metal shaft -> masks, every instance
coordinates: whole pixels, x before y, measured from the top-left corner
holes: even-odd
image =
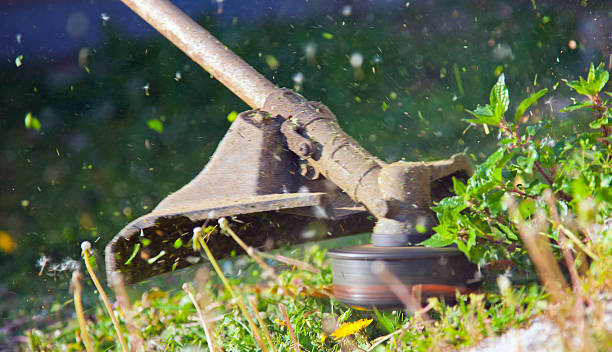
[[[269,81],[194,21],[168,0],[121,0],[125,4],[179,48],[245,102],[253,108],[261,108],[270,94],[277,88]]]

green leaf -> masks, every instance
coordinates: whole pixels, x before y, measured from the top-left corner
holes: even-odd
[[[328,32],[324,32],[323,34],[322,32],[322,37],[328,40],[330,40],[334,38],[334,35]]]
[[[388,333],[392,333],[396,330],[394,326],[393,321],[386,316],[384,311],[381,315],[381,312],[375,307],[373,307],[377,319],[385,329]]]
[[[607,125],[612,117],[612,113],[611,115],[610,110],[606,110],[604,114],[602,114],[602,117],[590,123],[589,126],[594,129],[598,129],[602,127],[603,126]]]
[[[338,322],[341,323],[342,323],[350,319],[351,316],[353,311],[351,308],[348,308],[347,310],[338,317]]]
[[[526,173],[531,174],[536,160],[538,160],[539,154],[534,145],[530,144],[528,148],[528,155],[526,160],[526,164],[524,165],[525,171]]]
[[[607,71],[602,62],[596,69],[592,62],[588,74],[586,82],[582,77],[579,77],[579,81],[571,81],[564,80],[567,85],[578,93],[584,95],[596,95],[604,88],[607,83],[609,79],[609,72]]]
[[[453,185],[453,189],[456,195],[460,197],[464,197],[466,194],[467,187],[466,184],[454,177],[452,179]]]
[[[506,236],[509,239],[513,241],[517,241],[518,240],[518,236],[508,227],[505,225],[500,223],[500,224],[497,225],[502,231]]]
[[[159,133],[162,133],[163,131],[163,125],[161,121],[157,119],[152,119],[147,122],[148,127],[155,131]]]
[[[519,212],[524,220],[530,217],[535,211],[536,210],[535,203],[532,199],[525,199],[520,203],[519,208]]]
[[[609,72],[605,68],[602,62],[595,70],[593,63],[591,64],[587,81],[589,90],[595,94],[600,92],[604,88],[607,83],[609,79]]]
[[[443,199],[434,207],[432,209],[437,212],[441,212],[447,210],[452,210],[452,212],[459,213],[467,207],[466,203],[463,197],[455,196],[450,196],[452,197],[447,197]]]
[[[512,159],[515,153],[514,149],[509,151],[504,148],[500,148],[489,156],[486,161],[479,166],[476,172],[480,177],[489,176],[493,169],[498,168],[504,168],[508,161]]]
[[[586,101],[577,103],[576,103],[569,105],[559,111],[562,112],[570,112],[581,109],[591,107],[593,106],[591,101],[589,100]]]
[[[591,82],[595,80],[595,70],[594,65],[591,61],[587,78],[587,82]]]
[[[501,121],[501,117],[495,115],[490,105],[486,104],[488,105],[483,106],[479,105],[477,107],[474,111],[465,110],[476,117],[476,119],[467,119],[464,121],[471,123],[484,124],[496,126],[500,126],[499,125]]]
[[[459,240],[455,242],[459,250],[465,254],[468,259],[471,259],[470,252],[470,248],[468,248],[464,242],[460,240]]]
[[[178,237],[174,243],[173,242],[173,247],[176,249],[178,249],[182,247],[183,245],[182,239],[179,236],[179,239]]]
[[[136,244],[134,247],[133,251],[131,255],[128,259],[124,264],[125,265],[129,265],[135,257],[138,252],[140,249],[140,243],[136,243]]]
[[[522,101],[516,111],[514,120],[515,124],[518,123],[519,118],[523,115],[526,110],[540,98],[546,94],[549,90],[545,88],[533,94],[527,98]]]
[[[31,112],[28,112],[25,117],[24,122],[26,128],[31,129],[35,129],[36,131],[40,131],[41,127],[42,127],[40,122],[37,118],[33,116]]]
[[[448,246],[449,245],[453,243],[454,241],[449,239],[443,238],[440,234],[436,233],[434,233],[430,238],[418,244],[424,246],[431,247],[435,247],[435,248]]]
[[[498,78],[497,82],[493,87],[490,94],[490,104],[494,111],[495,116],[499,119],[503,116],[508,109],[509,103],[509,93],[505,83],[505,75],[502,73]]]
[[[500,190],[494,190],[486,196],[487,200],[487,204],[486,204],[490,211],[492,216],[496,216],[502,213],[506,210],[506,206],[504,205],[503,198],[506,193]]]

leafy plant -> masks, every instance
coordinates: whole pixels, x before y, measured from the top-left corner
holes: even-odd
[[[612,192],[609,186],[612,182],[610,148],[609,124],[611,113],[609,108],[610,100],[601,97],[601,92],[608,81],[609,74],[601,63],[596,69],[592,63],[586,80],[580,77],[579,81],[565,81],[568,87],[584,96],[585,100],[573,104],[560,111],[575,114],[579,110],[592,111],[594,118],[589,126],[600,131],[581,131],[565,136],[554,136],[554,121],[550,119],[523,126],[531,117],[524,113],[549,91],[545,88],[535,92],[519,104],[512,120],[505,119],[510,103],[504,74],[500,75],[490,94],[490,103],[468,112],[475,117],[465,120],[471,123],[492,126],[498,128],[498,149],[487,158],[476,170],[473,177],[465,183],[453,179],[454,196],[444,199],[434,207],[440,222],[435,235],[423,244],[431,246],[444,246],[453,243],[474,262],[483,263],[490,260],[513,259],[517,263],[525,259],[525,253],[516,228],[516,219],[512,219],[508,211],[509,204],[516,202],[521,220],[530,220],[543,203],[541,196],[546,189],[552,191],[559,216],[565,219],[588,216],[600,225],[609,217],[612,201]],[[588,215],[580,206],[589,201],[591,211]],[[548,232],[551,238],[558,239],[558,228]],[[583,230],[577,240],[581,241],[589,239]]]

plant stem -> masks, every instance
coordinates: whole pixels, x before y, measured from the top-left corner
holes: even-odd
[[[201,322],[202,327],[203,327],[210,352],[216,352],[216,347],[210,330],[206,322],[205,316],[186,282],[182,287],[183,289],[188,295],[190,299],[195,307]]]
[[[321,272],[318,268],[305,262],[299,260],[286,257],[279,254],[271,254],[264,252],[259,252],[258,254],[265,258],[271,259],[289,265],[294,266],[303,270],[306,270],[317,274]]]
[[[128,352],[127,346],[116,317],[113,312],[112,307],[105,292],[92,267],[89,261],[90,258],[89,253],[89,248],[85,248],[88,246],[91,247],[91,244],[88,242],[83,242],[82,247],[83,248],[82,255],[84,258],[86,268],[94,283],[98,291],[107,311],[111,318],[114,327],[116,331],[123,351]]]
[[[509,204],[510,214],[516,219],[516,225],[519,235],[527,250],[528,254],[536,269],[540,281],[555,303],[563,301],[564,297],[564,292],[567,287],[567,283],[556,261],[548,239],[540,234],[543,224],[541,214],[529,223],[523,220],[520,215],[516,204]]]
[[[587,248],[578,238],[578,237],[569,230],[565,227],[565,226],[561,225],[559,227],[561,231],[565,232],[565,233],[571,241],[587,255],[592,259],[595,260],[600,260],[600,258],[594,253]]]
[[[560,219],[557,212],[557,209],[553,195],[551,190],[545,190],[543,196],[544,199],[548,207],[552,221],[553,229],[558,229],[558,242],[560,246],[567,266],[574,291],[579,297],[580,301],[583,301],[581,287],[578,273],[575,265],[575,261],[567,243],[567,239],[564,234],[559,228],[560,223]]]
[[[264,269],[264,273],[270,277],[277,278],[277,276],[273,269],[258,255],[257,250],[252,247],[247,245],[230,227],[226,218],[221,218],[218,222],[222,231],[230,235],[239,246],[259,265]]]
[[[537,197],[536,196],[528,195],[527,193],[514,189],[509,189],[505,187],[503,187],[503,189],[504,191],[520,195],[521,196],[526,198],[537,199]]]
[[[509,128],[507,122],[502,118],[499,128],[506,133],[507,136],[516,140],[516,144],[513,145],[512,148],[520,147],[524,152],[526,149],[526,143],[519,142],[518,127],[518,123],[514,131]],[[534,165],[538,171],[545,179],[548,184],[552,187],[554,182],[553,178],[541,167],[540,163],[536,160],[534,161]],[[569,202],[573,199],[563,191],[559,189],[558,193],[563,200]]]
[[[238,296],[233,289],[231,285],[225,276],[222,271],[209,248],[203,238],[199,236],[195,233],[197,231],[202,231],[201,227],[199,230],[194,229],[194,235],[197,237],[202,248],[205,252],[213,267],[222,281],[224,285],[232,297],[235,298],[240,309],[247,320],[248,324],[252,331],[255,340],[262,351],[267,352],[268,350],[266,346],[261,340],[261,336],[256,326],[247,311],[241,296]]]
[[[255,302],[253,299],[249,299],[249,302],[255,314],[255,316],[263,330],[269,345],[272,351],[272,352],[276,352],[273,341],[267,328],[258,310]]]
[[[550,176],[545,172],[537,160],[536,162],[535,160],[534,165],[540,174],[544,177],[548,184],[552,187],[554,182]],[[572,197],[568,195],[567,195],[564,191],[560,190],[557,192],[562,199],[568,202],[572,202]]]
[[[88,335],[86,322],[82,305],[82,286],[81,282],[82,278],[82,274],[77,270],[75,270],[72,275],[71,284],[71,288],[73,291],[75,309],[81,333],[81,338],[86,348],[87,352],[94,352],[94,350]]]
[[[297,352],[301,352],[299,344],[296,337],[293,329],[291,325],[289,317],[283,304],[281,303],[279,306],[286,324],[291,337],[293,342],[295,351]]]
[[[115,293],[116,301],[120,309],[122,309],[124,313],[124,322],[127,329],[128,335],[130,342],[130,347],[132,351],[144,352],[145,350],[144,343],[139,331],[140,331],[134,320],[134,313],[129,300],[122,273],[120,272],[115,272],[111,274],[110,280],[111,286]]]
[[[592,108],[598,112],[597,116],[597,120],[601,119],[606,112],[607,108],[607,106],[603,105],[601,100],[598,95],[594,95],[596,96],[591,97],[591,99],[594,105]],[[607,139],[609,136],[609,132],[606,124],[602,125],[602,133],[605,138],[604,143],[606,147],[610,146],[609,142]]]

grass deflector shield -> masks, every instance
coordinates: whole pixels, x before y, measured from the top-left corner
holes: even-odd
[[[167,0],[122,0],[135,12],[254,109],[238,115],[210,160],[192,181],[165,199],[149,214],[135,220],[120,231],[106,248],[106,264],[108,273],[121,272],[128,283],[197,263],[202,256],[190,245],[193,228],[216,224],[219,217],[234,217],[233,229],[249,246],[270,249],[283,245],[314,241],[330,235],[339,236],[372,231],[372,245],[331,252],[337,292],[351,291],[350,299],[340,299],[347,304],[375,306],[401,305],[402,301],[388,283],[378,281],[381,294],[363,303],[359,299],[367,288],[361,284],[370,278],[376,282],[380,273],[359,267],[375,254],[377,263],[383,262],[387,274],[408,286],[426,284],[430,287],[465,287],[467,279],[473,278],[474,268],[455,248],[427,249],[415,245],[430,236],[437,219],[430,209],[432,200],[448,196],[452,177],[465,178],[471,176],[471,167],[464,155],[454,155],[450,159],[431,162],[399,162],[388,164],[374,157],[341,129],[334,114],[322,103],[310,101],[291,90],[276,87]],[[210,251],[218,259],[229,256],[233,250],[242,251],[232,239],[222,234],[213,226],[208,234]],[[336,276],[339,267],[344,275],[360,274],[359,280],[346,280]],[[428,277],[417,274],[420,269],[441,274]],[[425,260],[413,256],[421,252],[429,253]]]

